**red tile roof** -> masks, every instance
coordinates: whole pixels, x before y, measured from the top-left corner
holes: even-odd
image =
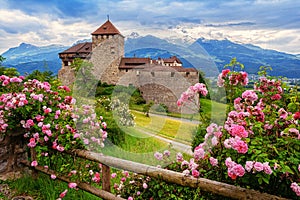
[[[84,43],[80,43],[71,47],[68,49],[60,53],[60,54],[69,53],[88,53],[92,52],[92,43],[90,42],[86,42]]]
[[[145,66],[146,65],[150,63],[150,58],[134,58],[136,57],[132,58],[128,57],[126,58],[122,58],[119,66],[120,69],[125,69],[140,68],[144,68]]]
[[[119,69],[143,69],[146,71],[169,71],[188,72],[196,72],[198,71],[194,68],[185,68],[181,66],[162,66],[162,65],[157,63],[157,60],[152,60],[153,63],[151,65],[151,59],[149,58],[143,58],[129,57],[125,58],[127,57],[123,58],[122,57],[119,67]],[[177,57],[174,56],[173,55],[172,60],[174,59],[173,56],[174,57],[180,61]]]
[[[121,34],[117,28],[108,20],[104,23],[104,24],[100,26],[97,30],[90,34],[95,35],[112,35]]]
[[[172,66],[172,68],[179,72],[196,72],[198,71],[194,68],[185,68],[181,66]]]
[[[176,60],[176,62],[181,64],[183,63],[179,60],[181,59],[179,59],[175,56],[173,56],[169,58],[165,58],[161,59],[165,62],[163,63],[174,63]]]

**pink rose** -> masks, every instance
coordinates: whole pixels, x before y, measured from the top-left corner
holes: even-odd
[[[251,161],[246,161],[246,163],[245,167],[246,171],[250,172],[251,171],[253,167],[253,163],[255,162]]]
[[[68,184],[68,187],[71,188],[76,188],[77,187],[77,183],[72,182]]]
[[[192,169],[192,176],[196,178],[198,178],[200,174],[198,170],[194,169],[193,171]]]
[[[69,190],[66,190],[59,195],[60,198],[64,198],[66,194],[68,191]]]
[[[254,166],[255,170],[259,172],[264,170],[264,167],[262,163],[260,162],[255,162]]]
[[[38,164],[39,163],[35,160],[31,162],[31,166],[36,167]]]
[[[55,174],[51,174],[51,179],[56,179],[56,175]]]
[[[218,164],[218,160],[212,157],[209,158],[211,159],[209,159],[212,166],[217,166]]]

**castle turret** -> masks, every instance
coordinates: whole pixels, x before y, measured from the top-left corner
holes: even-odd
[[[93,32],[91,33],[92,37],[92,55],[91,60],[95,68],[95,73],[101,75],[100,80],[109,84],[116,84],[119,79],[119,65],[123,56],[124,58],[124,37],[117,28],[113,25],[109,19],[106,22]]]
[[[113,38],[115,38],[119,37],[121,40],[120,42],[122,43],[123,41],[123,45],[121,46],[124,46],[124,37],[120,32],[110,21],[111,20],[108,20],[96,30],[92,33],[91,32],[92,38],[92,47],[93,49],[99,45],[99,44],[105,40]]]

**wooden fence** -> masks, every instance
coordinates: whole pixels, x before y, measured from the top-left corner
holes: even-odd
[[[193,188],[201,188],[201,190],[209,192],[227,197],[234,199],[251,199],[278,200],[282,200],[286,198],[283,198],[265,193],[263,193],[253,190],[227,184],[203,178],[195,178],[190,176],[186,176],[182,173],[180,173],[156,167],[134,162],[121,159],[114,157],[102,155],[103,154],[82,150],[73,150],[66,153],[83,158],[88,160],[97,162],[102,163],[103,167],[102,180],[102,190],[85,183],[77,183],[79,188],[91,193],[104,199],[111,200],[119,200],[124,199],[116,196],[110,192],[110,167],[115,168],[122,169],[154,178],[158,178],[165,181],[170,183],[174,183],[183,186],[187,186]],[[43,167],[37,166],[35,169],[44,173],[49,174],[55,174],[55,172],[50,170],[44,169]],[[56,177],[66,182],[70,182],[70,180],[66,177]],[[27,161],[23,161],[24,164],[30,167],[30,163]]]

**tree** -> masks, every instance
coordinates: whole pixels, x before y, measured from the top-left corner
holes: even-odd
[[[32,73],[27,76],[26,77],[27,81],[29,79],[36,79],[42,82],[49,82],[49,83],[53,81],[55,78],[55,76],[54,76],[52,71],[46,71],[42,72],[38,70],[34,70]]]
[[[7,58],[4,58],[1,54],[0,56],[0,75],[4,75],[12,77],[14,76],[18,76],[20,75],[16,68],[7,68],[2,65],[3,61]]]
[[[144,105],[143,110],[143,111],[147,118],[148,117],[149,117],[150,108],[155,104],[153,103],[155,102],[151,101],[149,103]]]
[[[3,75],[6,68],[3,66],[2,67],[2,62],[6,59],[4,57],[0,55],[0,75]]]
[[[0,57],[0,66],[2,66],[2,62],[7,58],[4,58],[1,54]]]
[[[19,76],[20,74],[17,70],[16,68],[5,68],[4,72],[2,73],[5,75],[10,77]]]
[[[96,75],[95,77],[93,69],[93,65],[91,62],[84,60],[80,58],[75,58],[71,64],[71,68],[74,69],[75,73],[76,79],[73,85],[73,92],[75,92],[78,98],[79,97],[87,97],[95,94],[95,91],[99,80],[97,80]]]

